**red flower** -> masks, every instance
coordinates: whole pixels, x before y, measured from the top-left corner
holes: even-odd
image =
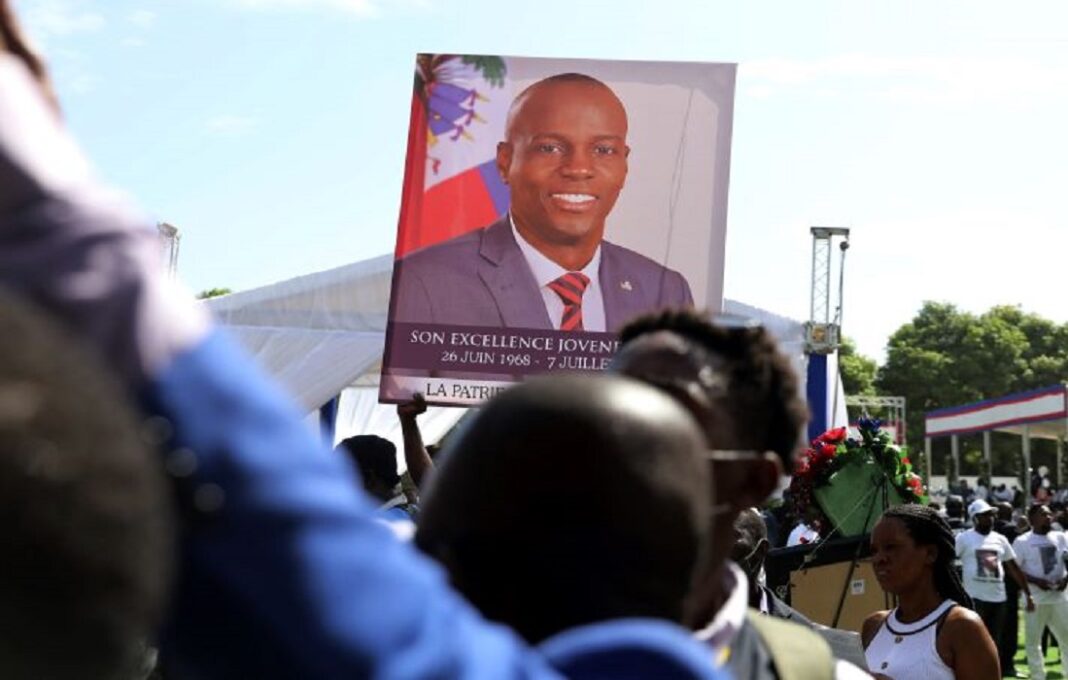
[[[906,456],[901,459],[902,464],[906,465],[910,465],[911,464],[909,458]]]
[[[845,440],[847,433],[847,427],[840,427],[829,430],[822,435],[822,439],[827,442],[834,443],[839,443]]]
[[[825,459],[830,459],[834,457],[838,448],[832,444],[824,444],[820,450],[820,456]]]
[[[910,475],[906,482],[907,485],[916,496],[922,496],[924,491],[921,478],[915,475]]]

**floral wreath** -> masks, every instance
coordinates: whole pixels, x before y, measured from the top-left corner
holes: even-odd
[[[873,461],[882,467],[889,481],[901,495],[905,502],[927,504],[926,491],[921,478],[915,473],[907,454],[907,448],[892,443],[889,433],[881,428],[882,422],[876,418],[861,417],[858,422],[860,440],[847,437],[847,428],[843,427],[831,429],[818,436],[802,454],[797,461],[789,490],[799,516],[804,517],[808,508],[815,508],[820,515],[815,521],[821,534],[824,528],[830,524],[814,496],[815,489],[828,485],[830,477],[844,466],[854,462]]]

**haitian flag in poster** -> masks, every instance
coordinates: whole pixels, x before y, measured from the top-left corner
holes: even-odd
[[[616,350],[616,332],[632,318],[664,308],[694,306],[719,311],[721,300],[735,69],[733,64],[603,61],[420,53],[417,57],[405,172],[379,400],[403,402],[419,391],[433,404],[474,405],[529,375],[558,370],[602,370]]]
[[[420,54],[417,58],[405,182],[405,189],[396,254],[398,258],[418,249],[493,223],[507,211],[509,197],[507,189],[495,167],[497,143],[503,138],[505,118],[512,98],[504,60],[494,56],[480,57]]]

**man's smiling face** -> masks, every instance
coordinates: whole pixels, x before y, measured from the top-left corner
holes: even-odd
[[[612,209],[626,178],[629,149],[626,145],[627,121],[625,110],[616,96],[605,86],[584,79],[541,82],[523,94],[510,115],[506,141],[499,143],[497,154],[498,171],[511,187],[511,214],[521,234],[534,246],[574,246],[600,243],[606,218]]]

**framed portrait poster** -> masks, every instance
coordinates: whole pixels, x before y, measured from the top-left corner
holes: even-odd
[[[635,317],[669,307],[692,306],[717,311],[721,308],[735,68],[733,64],[577,60],[491,56],[420,54],[417,59],[405,175],[380,390],[382,402],[404,401],[419,391],[433,404],[474,405],[529,375],[550,371],[603,369],[614,354],[618,329]]]

